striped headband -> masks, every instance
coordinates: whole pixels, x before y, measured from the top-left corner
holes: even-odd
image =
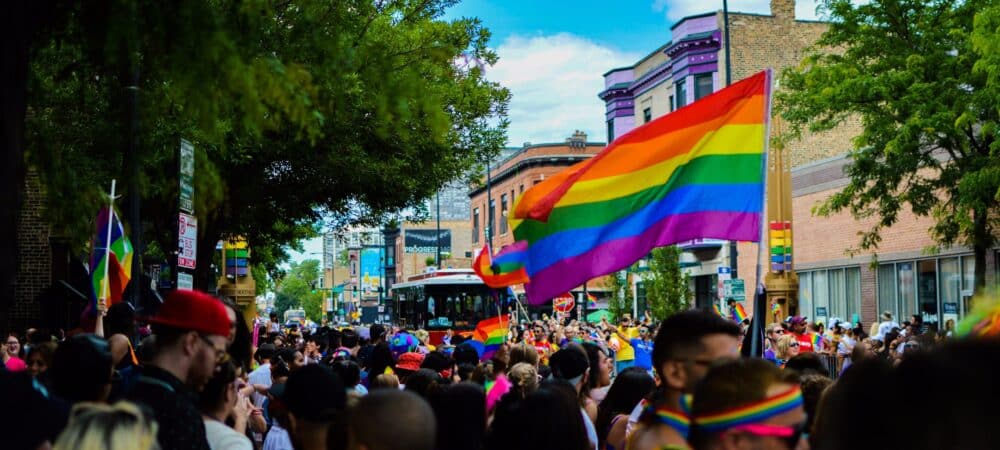
[[[686,440],[690,430],[690,396],[684,396],[681,400],[681,410],[672,409],[666,406],[655,408],[652,403],[645,399],[642,400],[643,408],[649,412],[657,423],[669,426],[675,430]]]
[[[717,432],[741,425],[759,423],[769,418],[789,411],[801,406],[803,402],[801,391],[799,387],[795,387],[787,391],[773,397],[725,411],[698,416],[693,420],[698,428],[707,432]]]

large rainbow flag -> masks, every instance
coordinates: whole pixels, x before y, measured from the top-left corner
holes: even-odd
[[[506,340],[508,331],[501,315],[493,318],[480,321],[477,325],[473,335],[473,340],[477,341],[482,343],[484,348],[480,358],[483,361],[489,360]]]
[[[760,240],[764,166],[770,99],[770,72],[765,71],[741,81],[674,112],[650,122],[622,136],[593,158],[579,163],[539,183],[520,197],[509,219],[516,240],[526,242],[525,268],[530,281],[525,287],[529,304],[540,304],[595,277],[620,270],[647,254],[654,248],[697,238],[712,238],[755,242]]]
[[[497,255],[493,256],[488,245],[484,245],[473,265],[474,271],[484,282],[488,286],[494,288],[506,287],[527,282],[528,277],[524,267],[524,259],[527,242],[517,242],[503,248]]]
[[[97,300],[101,298],[106,299],[105,306],[109,307],[121,301],[123,293],[130,279],[131,273],[133,250],[132,246],[126,235],[123,226],[114,210],[104,206],[99,212],[96,221],[96,234],[91,248],[90,265],[93,291],[92,302],[93,311],[97,310]],[[110,240],[109,237],[109,219],[110,223]]]

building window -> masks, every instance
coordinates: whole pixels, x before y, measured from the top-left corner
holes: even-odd
[[[695,100],[700,99],[712,93],[713,91],[713,77],[712,73],[708,73],[704,74],[699,74],[694,76],[695,90]]]
[[[652,116],[651,109],[652,108],[648,107],[643,110],[643,115],[644,123],[648,123],[652,120]]]
[[[496,214],[495,205],[496,201],[492,198],[489,203],[488,218],[488,223],[486,227],[486,232],[487,242],[496,230]]]
[[[680,109],[682,107],[686,105],[686,90],[685,79],[682,79],[675,84],[676,109]]]
[[[673,95],[669,95],[669,101],[668,99],[670,111],[672,112],[675,110],[674,97]]]
[[[890,311],[898,322],[909,320],[912,315],[920,315],[926,324],[932,323],[939,324],[939,329],[945,329],[952,320],[952,325],[968,312],[972,286],[972,274],[974,270],[974,256],[933,258],[921,260],[882,264],[878,267],[878,311]]]
[[[501,194],[501,207],[500,214],[501,214],[499,226],[499,231],[501,235],[506,234],[508,226],[507,225],[507,219],[506,221],[508,203],[507,202],[507,194]]]
[[[828,323],[831,318],[839,318],[844,320],[853,321],[853,316],[860,313],[860,269],[856,267],[842,268],[799,272],[799,314],[810,317],[817,321]]]
[[[472,242],[475,244],[479,242],[480,226],[480,212],[479,208],[474,208],[473,213],[473,217]]]
[[[522,183],[519,187],[519,196],[524,194],[524,186]]]
[[[612,120],[607,120],[607,142],[609,143],[613,141],[615,136],[614,137],[615,132],[614,127],[614,119],[610,119]]]

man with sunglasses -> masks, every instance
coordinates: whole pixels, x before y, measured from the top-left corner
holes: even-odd
[[[690,426],[685,396],[693,392],[696,385],[707,373],[713,363],[738,358],[737,346],[740,333],[739,326],[734,322],[705,311],[689,310],[671,316],[662,322],[654,342],[652,360],[661,384],[650,397],[638,405],[629,420],[630,448],[637,450],[652,450],[670,446],[687,447],[686,437]],[[641,426],[632,425],[637,421],[641,422]]]
[[[225,307],[221,301],[203,292],[188,290],[177,290],[168,296],[156,315],[150,319],[155,337],[155,352],[151,359],[142,369],[133,390],[127,395],[128,399],[145,405],[152,410],[159,425],[157,437],[161,450],[186,449],[209,449],[204,423],[195,400],[195,395],[213,376],[217,363],[227,361],[226,344],[231,324]]]
[[[803,399],[796,374],[778,369],[772,364],[760,359],[744,358],[723,363],[712,368],[699,384],[695,392],[691,412],[691,431],[689,442],[695,450],[723,450],[749,448],[764,450],[792,450],[809,448],[804,439],[806,428],[806,416]]]

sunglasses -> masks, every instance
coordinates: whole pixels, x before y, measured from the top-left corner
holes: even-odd
[[[804,421],[792,426],[785,426],[758,424],[748,424],[735,427],[729,430],[729,432],[740,432],[761,437],[772,437],[777,438],[783,441],[787,448],[792,449],[796,448],[804,433],[806,426]]]
[[[793,343],[788,345],[790,346],[788,347],[797,347],[801,346],[797,343]]]

